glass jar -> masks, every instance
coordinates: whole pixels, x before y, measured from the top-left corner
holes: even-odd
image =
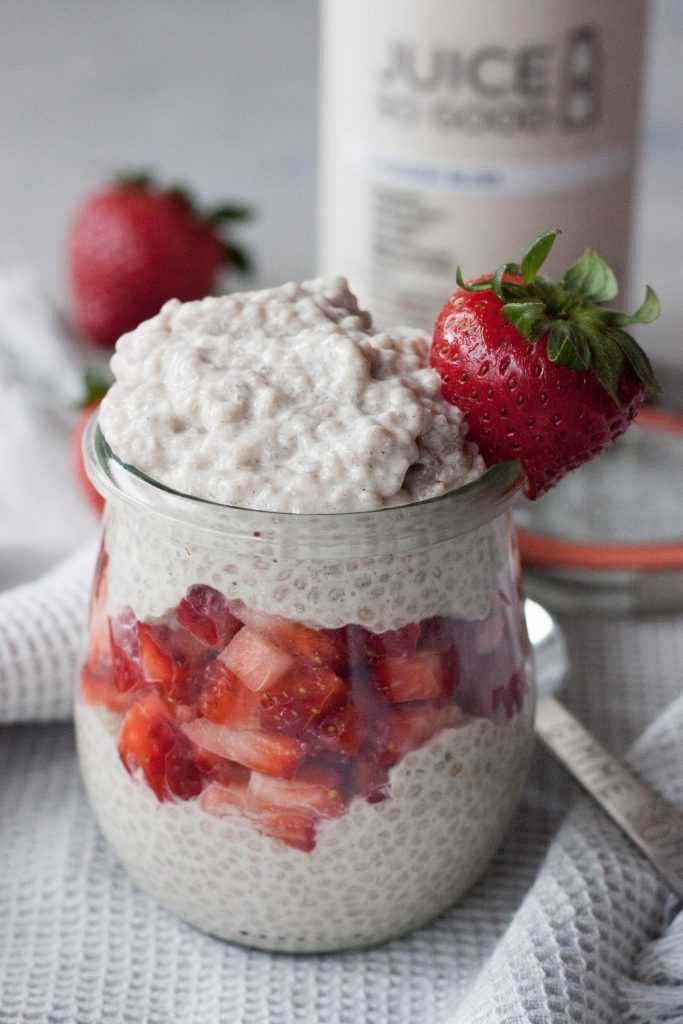
[[[497,467],[475,483],[436,499],[374,512],[310,515],[261,512],[223,506],[177,494],[116,460],[93,419],[85,439],[87,474],[106,500],[103,543],[92,594],[89,646],[75,701],[77,735],[83,778],[102,830],[138,885],[183,919],[221,938],[271,950],[314,952],[373,945],[424,923],[453,904],[483,872],[509,823],[525,778],[532,742],[534,698],[510,512],[521,481],[517,465]]]

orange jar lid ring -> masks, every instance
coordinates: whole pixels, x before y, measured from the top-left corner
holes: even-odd
[[[518,527],[517,534],[522,560],[530,566],[611,571],[619,572],[677,570],[683,569],[683,539],[661,543],[616,544],[575,541],[541,534],[524,527]],[[646,407],[640,411],[635,424],[640,428],[683,438],[683,417],[661,409]],[[680,515],[683,523],[683,508]]]

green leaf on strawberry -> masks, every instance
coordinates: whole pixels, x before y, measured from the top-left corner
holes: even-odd
[[[548,332],[548,344],[547,349],[549,358],[554,362],[575,369],[586,369],[590,363],[590,348],[585,338],[577,332],[565,321],[554,321]]]
[[[538,272],[548,256],[559,232],[557,228],[545,232],[536,238],[527,250],[522,259],[521,272],[524,282],[533,283],[536,279]]]
[[[652,288],[648,285],[646,288],[646,296],[644,301],[635,313],[631,316],[615,313],[610,318],[611,321],[621,326],[636,324],[645,324],[650,323],[657,319],[660,313],[660,304],[658,299]]]
[[[615,273],[598,253],[588,249],[557,282],[539,273],[560,231],[554,229],[537,236],[518,263],[503,263],[490,275],[465,283],[460,267],[455,271],[458,289],[445,304],[435,324],[431,361],[442,377],[442,394],[467,414],[472,438],[476,441],[488,466],[519,458],[527,476],[527,495],[536,497],[555,484],[568,471],[597,454],[627,428],[644,398],[645,389],[660,390],[648,357],[624,327],[652,322],[659,314],[659,301],[649,285],[642,305],[631,316],[604,306],[619,294]]]
[[[545,308],[543,302],[508,302],[503,305],[501,310],[510,322],[514,324],[521,335],[528,341],[536,341],[546,329]]]
[[[595,251],[588,250],[568,269],[563,278],[563,283],[568,290],[574,292],[587,303],[599,303],[613,300],[617,295],[619,290],[616,277],[606,262]]]
[[[83,390],[83,394],[77,405],[77,409],[84,409],[98,405],[111,386],[112,380],[111,374],[103,375],[90,371],[86,371],[84,375]]]
[[[218,224],[228,220],[237,221],[245,221],[253,218],[253,212],[251,208],[244,206],[239,206],[231,204],[225,204],[212,209],[205,218],[213,223]]]

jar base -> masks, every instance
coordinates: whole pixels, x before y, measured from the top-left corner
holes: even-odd
[[[445,911],[477,880],[492,856],[512,816],[526,773],[533,739],[526,709],[503,727],[484,719],[471,719],[459,728],[445,730],[408,755],[390,772],[390,798],[376,805],[354,797],[344,817],[321,822],[314,851],[296,850],[258,832],[237,816],[217,818],[202,810],[197,801],[159,802],[143,782],[127,773],[115,747],[120,716],[79,702],[76,708],[76,727],[82,770],[90,800],[105,835],[138,886],[179,917],[209,934],[253,948],[292,953],[313,953],[365,948],[417,928]]]

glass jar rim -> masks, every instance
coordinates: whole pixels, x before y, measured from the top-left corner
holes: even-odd
[[[85,467],[89,480],[106,501],[121,501],[129,506],[202,533],[258,538],[283,530],[298,534],[301,538],[314,539],[316,535],[329,539],[333,533],[360,541],[365,534],[370,543],[380,529],[383,535],[391,523],[393,539],[422,535],[429,529],[431,540],[446,540],[469,532],[492,521],[510,509],[521,491],[524,477],[520,462],[516,460],[493,466],[476,480],[438,496],[410,503],[361,511],[306,513],[259,510],[222,504],[176,491],[116,457],[103,434],[95,411],[88,424],[82,442]]]

